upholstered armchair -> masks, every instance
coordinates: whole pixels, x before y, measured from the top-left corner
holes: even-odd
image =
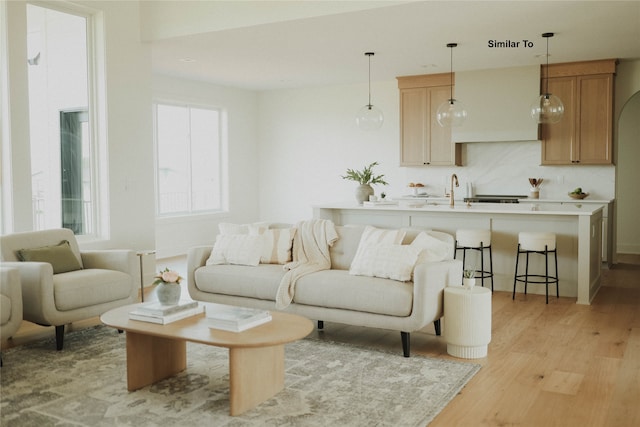
[[[134,250],[104,250],[80,251],[77,241],[72,231],[68,229],[53,229],[39,231],[15,233],[0,237],[0,252],[3,266],[19,269],[22,290],[23,310],[24,320],[47,326],[55,326],[56,334],[56,346],[59,351],[63,348],[64,326],[73,322],[98,316],[111,309],[135,302],[137,298],[137,290],[136,279],[139,275],[139,267]]]
[[[10,268],[0,267],[0,339],[5,340],[11,337],[19,328],[23,319],[22,293],[21,289],[19,273],[18,269]],[[0,367],[2,364],[2,360],[0,357]]]

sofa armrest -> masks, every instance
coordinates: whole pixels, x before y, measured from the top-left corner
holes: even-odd
[[[16,268],[19,272],[22,290],[23,312],[24,319],[35,323],[45,325],[49,325],[49,318],[56,312],[54,300],[53,279],[53,269],[51,264],[43,262],[2,262],[3,267]]]
[[[101,269],[121,271],[132,276],[134,280],[139,277],[140,271],[135,252],[131,250],[92,250],[88,251],[81,251],[82,262],[85,269]]]
[[[187,282],[189,287],[195,287],[195,278],[194,273],[197,268],[201,267],[206,265],[206,262],[210,255],[213,248],[212,246],[198,246],[196,247],[190,248],[187,254]]]
[[[17,268],[10,268],[2,266],[0,269],[0,294],[7,297],[11,303],[7,322],[2,325],[3,334],[3,339],[8,338],[4,335],[9,329],[11,334],[18,329],[23,319],[23,313],[22,292],[19,271]],[[3,312],[4,318],[8,314]]]
[[[443,302],[444,288],[448,286],[454,286],[461,283],[462,271],[462,261],[458,260],[448,260],[446,261],[422,263],[417,265],[414,270],[414,299],[412,316],[428,319],[441,319],[443,312]]]

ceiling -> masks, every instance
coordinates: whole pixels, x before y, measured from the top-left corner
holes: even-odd
[[[545,32],[555,32],[555,37],[549,39],[549,63],[611,58],[640,59],[640,1],[323,1],[174,1],[142,2],[143,39],[151,45],[153,72],[254,90],[263,90],[367,83],[368,60],[364,53],[369,50],[376,53],[371,59],[371,77],[373,82],[393,80],[397,76],[449,72],[452,52],[454,71],[536,65],[546,61],[546,40],[540,36]],[[490,47],[490,41],[507,42],[518,42],[518,47]],[[459,45],[451,52],[445,45],[454,41]],[[532,43],[525,47],[523,39]]]

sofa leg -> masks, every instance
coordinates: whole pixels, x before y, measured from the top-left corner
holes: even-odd
[[[401,330],[401,335],[403,351],[404,357],[410,357],[410,333],[408,332],[402,332]]]
[[[439,320],[434,321],[435,334],[438,336],[442,335],[441,334],[441,319],[437,319]]]
[[[65,325],[58,325],[60,326],[55,326],[56,342],[56,350],[60,351],[63,347]]]
[[[324,321],[320,320],[317,321],[317,326],[318,330],[322,330],[324,327]]]

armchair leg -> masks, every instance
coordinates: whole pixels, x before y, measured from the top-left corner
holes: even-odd
[[[55,326],[56,340],[56,350],[60,351],[63,347],[65,325],[58,325],[60,326]]]
[[[410,357],[410,333],[401,331],[401,337],[404,357]]]

